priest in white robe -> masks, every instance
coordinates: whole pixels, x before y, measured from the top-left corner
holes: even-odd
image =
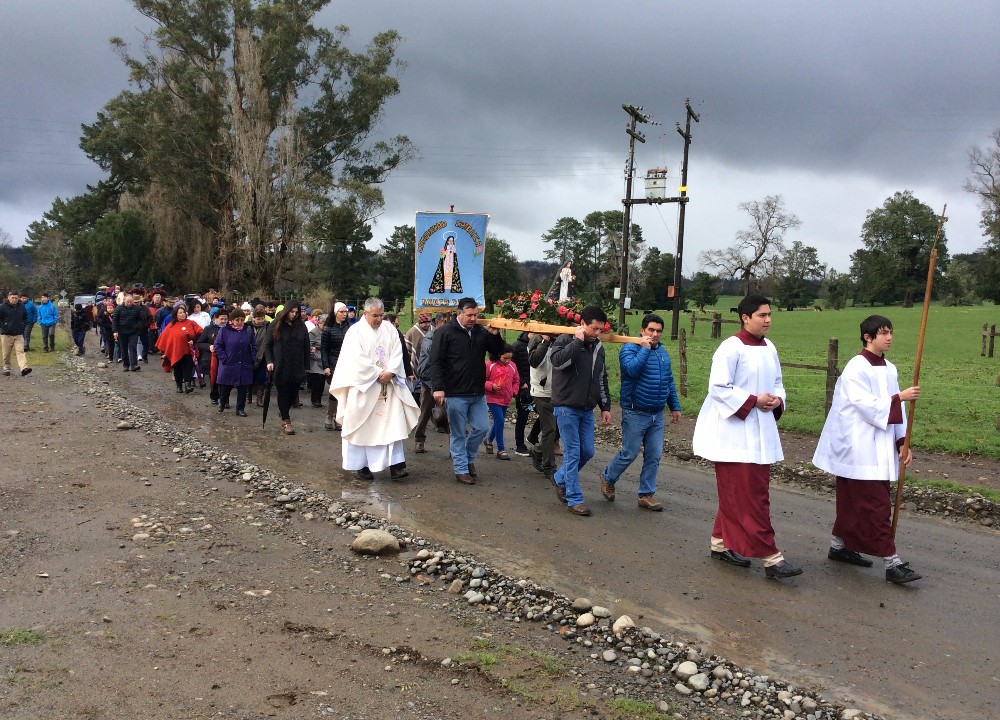
[[[344,469],[356,471],[360,478],[371,480],[374,472],[389,468],[392,479],[400,479],[408,475],[405,465],[403,442],[417,423],[419,409],[407,387],[403,359],[404,350],[397,329],[390,323],[383,323],[384,305],[378,298],[369,298],[364,305],[363,320],[352,325],[345,334],[340,356],[331,380],[330,393],[337,401],[337,422],[342,425],[342,456]]]
[[[692,443],[693,452],[715,463],[718,495],[718,510],[711,537],[711,557],[738,567],[750,567],[750,557],[764,558],[765,576],[779,579],[801,574],[802,569],[788,563],[776,545],[770,515],[769,491],[770,465],[783,459],[776,421],[784,409],[785,394],[777,350],[765,337],[771,326],[770,300],[758,295],[749,295],[740,302],[738,309],[742,324],[740,332],[722,342],[713,357],[707,396],[698,415]]]
[[[920,388],[916,385],[900,391],[897,368],[883,356],[891,347],[893,335],[891,322],[883,316],[873,315],[861,322],[862,351],[846,364],[836,385],[832,404],[813,458],[813,465],[836,476],[836,517],[827,558],[862,567],[871,567],[873,562],[862,557],[862,553],[883,558],[887,580],[899,585],[922,577],[898,556],[891,528],[892,505],[890,483],[897,480],[901,449],[905,435],[906,416],[903,402],[919,398]],[[913,457],[909,452],[904,460],[907,466]]]

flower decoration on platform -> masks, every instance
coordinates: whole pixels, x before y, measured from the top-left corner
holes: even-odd
[[[521,320],[527,322],[535,322],[558,325],[578,325],[580,318],[580,313],[585,305],[580,301],[572,299],[560,302],[545,298],[542,290],[535,290],[511,294],[507,297],[496,302],[497,312],[500,317]]]

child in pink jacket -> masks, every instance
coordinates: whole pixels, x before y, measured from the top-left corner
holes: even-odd
[[[489,411],[492,417],[492,425],[484,443],[488,454],[493,454],[493,442],[495,438],[497,449],[497,458],[503,460],[511,460],[505,449],[504,436],[504,424],[506,411],[520,386],[520,379],[516,365],[512,362],[513,348],[508,343],[500,356],[490,354],[490,360],[486,362],[486,370],[485,393]]]

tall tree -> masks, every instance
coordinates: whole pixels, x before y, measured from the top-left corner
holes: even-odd
[[[495,301],[506,297],[510,294],[523,288],[519,263],[508,242],[492,233],[487,233],[484,261],[484,289],[487,311],[492,312]]]
[[[415,227],[408,225],[395,226],[391,235],[379,248],[375,262],[375,279],[379,287],[379,296],[388,308],[398,308],[412,293],[414,289],[415,255]]]
[[[589,290],[605,298],[611,298],[613,289],[620,284],[622,252],[623,216],[622,210],[593,211],[584,218],[583,224],[589,235],[587,243],[590,253],[585,268],[578,268],[578,281],[576,285],[578,291]],[[635,294],[637,290],[640,270],[639,261],[642,256],[644,242],[641,227],[633,223],[630,228],[629,247],[629,263],[630,293]],[[588,271],[591,276],[589,285],[584,285],[579,282],[579,270]]]
[[[21,275],[17,268],[11,263],[6,255],[6,251],[10,250],[12,246],[12,237],[9,232],[0,227],[0,290],[5,298],[8,291],[16,289],[19,287],[22,281]]]
[[[780,195],[769,195],[762,200],[741,203],[738,207],[751,216],[751,226],[737,232],[735,244],[720,250],[705,250],[698,256],[702,266],[715,270],[724,277],[740,280],[744,294],[748,294],[754,289],[756,281],[773,273],[774,264],[784,250],[784,240],[787,232],[802,225],[799,218],[785,209],[784,200]]]
[[[374,269],[374,253],[367,246],[373,235],[369,224],[359,217],[350,207],[329,202],[310,217],[307,230],[310,245],[316,247],[314,276],[315,281],[330,289],[335,299],[350,304],[362,302],[370,295]]]
[[[84,132],[83,149],[110,174],[109,184],[145,198],[159,236],[170,230],[157,224],[175,208],[209,231],[219,286],[255,286],[273,284],[292,259],[301,260],[307,215],[327,213],[330,203],[350,205],[353,213],[366,222],[383,201],[378,185],[389,172],[412,155],[412,145],[404,136],[379,141],[373,138],[387,100],[400,89],[392,72],[399,37],[393,30],[376,35],[364,51],[355,53],[346,48],[347,28],[327,30],[312,22],[330,0],[132,0],[135,7],[157,25],[138,54],[132,55],[122,40],[113,39],[131,73],[130,88],[109,102]]]
[[[675,261],[673,253],[662,253],[657,247],[651,247],[643,258],[632,284],[633,307],[648,309],[665,309],[673,307],[673,298],[668,298],[668,287],[673,283],[673,278]]]
[[[792,241],[791,247],[783,251],[776,260],[774,270],[776,282],[774,292],[775,299],[779,306],[788,310],[813,304],[819,293],[820,284],[826,272],[826,265],[819,262],[817,248],[810,246],[806,246],[800,241]]]
[[[939,219],[931,208],[914,197],[911,191],[897,192],[885,201],[882,207],[868,212],[861,235],[865,247],[853,253],[851,270],[858,284],[859,299],[866,302],[879,303],[902,301],[904,307],[912,307],[915,293],[919,293],[925,287],[931,249],[937,233]],[[937,246],[938,260],[936,267],[936,280],[940,279],[948,265],[947,239],[943,233]]]
[[[717,302],[720,278],[703,271],[700,271],[695,274],[692,284],[685,292],[686,298],[696,306],[699,310],[704,312],[706,306],[713,305]]]
[[[849,274],[842,273],[830,268],[821,285],[821,294],[825,301],[827,308],[838,310],[845,308],[848,301],[854,297],[855,291],[855,286]]]
[[[973,148],[969,153],[969,165],[971,176],[964,186],[966,190],[978,196],[980,201],[981,219],[980,224],[987,239],[979,254],[976,271],[978,293],[996,304],[1000,304],[1000,128],[991,135],[991,145],[985,148]]]

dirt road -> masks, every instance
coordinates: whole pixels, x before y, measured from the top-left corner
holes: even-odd
[[[579,651],[532,629],[443,601],[440,590],[396,581],[408,574],[399,559],[361,559],[346,550],[352,534],[332,524],[293,520],[239,483],[215,481],[207,467],[150,434],[114,430],[117,422],[55,371],[0,390],[0,410],[8,428],[0,472],[0,628],[23,630],[24,643],[4,643],[0,706],[9,717],[483,717],[559,717],[596,712],[606,717],[636,717],[594,688],[578,693]],[[322,410],[295,410],[297,436],[280,437],[275,423],[260,437],[258,416],[220,421],[204,393],[176,397],[163,373],[120,374],[112,368],[98,371],[139,406],[159,409],[162,417],[236,457],[249,459],[328,495],[363,502],[418,532],[520,577],[528,577],[568,595],[593,597],[644,625],[660,626],[759,671],[819,688],[853,706],[903,719],[1000,717],[1000,682],[993,671],[1000,572],[995,559],[996,532],[910,517],[901,525],[900,549],[926,576],[917,587],[888,586],[877,572],[829,565],[824,552],[832,508],[827,497],[776,489],[772,501],[780,546],[807,571],[789,583],[768,582],[759,567],[745,572],[709,561],[705,544],[715,501],[712,481],[704,472],[670,462],[660,474],[666,513],[643,513],[634,508],[635,473],[625,476],[616,504],[599,503],[594,482],[584,489],[597,512],[589,520],[571,517],[523,457],[507,463],[481,458],[481,484],[467,489],[452,481],[444,437],[431,435],[426,456],[409,455],[411,478],[401,483],[357,484],[339,471],[339,436],[322,430]],[[502,674],[532,687],[515,693],[497,680]],[[600,448],[594,463],[606,462],[610,451]],[[482,672],[485,653],[495,671]]]

